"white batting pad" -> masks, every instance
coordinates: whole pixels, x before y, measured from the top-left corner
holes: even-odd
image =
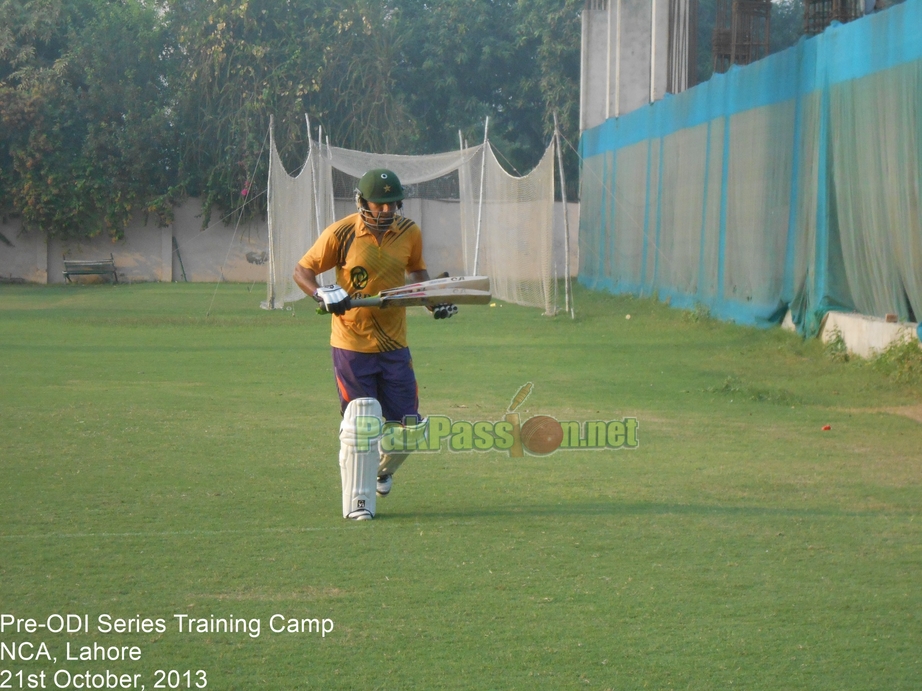
[[[353,518],[366,514],[373,518],[376,508],[376,483],[379,460],[378,440],[381,434],[382,424],[382,410],[379,402],[371,397],[352,400],[347,406],[340,427],[340,463],[342,486],[343,518]]]

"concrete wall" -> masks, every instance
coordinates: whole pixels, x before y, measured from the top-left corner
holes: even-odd
[[[848,352],[865,359],[874,357],[893,345],[906,341],[918,342],[922,348],[922,330],[919,323],[899,322],[888,322],[884,319],[855,313],[829,312],[822,319],[819,336],[823,343],[829,343],[841,337]],[[781,328],[793,332],[797,332],[790,309],[786,314]]]
[[[584,130],[596,126],[609,118],[625,114],[665,96],[668,82],[667,71],[669,63],[669,25],[670,3],[680,0],[591,0],[582,14],[582,47],[580,129]],[[651,55],[654,63],[651,71]]]
[[[608,47],[608,9],[585,9],[582,14],[580,105],[580,131],[596,126],[608,118],[611,110],[611,103],[607,96],[609,92],[608,83],[610,79],[607,51]]]
[[[63,283],[63,257],[78,259],[103,259],[113,255],[120,282],[183,281],[183,268],[189,282],[214,282],[220,279],[233,282],[266,282],[268,270],[268,229],[265,220],[226,226],[215,213],[206,228],[202,229],[201,206],[199,199],[191,199],[174,211],[174,224],[161,229],[139,217],[130,224],[121,240],[114,241],[107,237],[66,241],[55,239],[48,241],[40,232],[23,233],[18,219],[0,225],[0,232],[12,243],[11,247],[0,241],[0,280],[40,283]],[[464,274],[460,244],[460,211],[458,202],[410,200],[405,202],[404,213],[418,223],[424,231],[426,262],[433,273],[448,271],[453,275]],[[571,271],[574,276],[578,268],[578,204],[572,203],[568,205],[571,235]],[[562,214],[559,202],[555,210],[555,251],[558,276],[564,276]],[[353,213],[355,204],[349,200],[336,200],[336,211],[338,218]],[[79,277],[77,281],[103,280],[98,277]],[[174,252],[174,237],[179,251]]]
[[[184,267],[187,280],[191,282],[214,282],[220,280],[235,282],[265,282],[268,274],[268,228],[266,220],[260,219],[238,225],[233,221],[226,226],[215,213],[207,229],[202,230],[201,205],[198,199],[190,201],[176,209],[172,232],[176,238],[179,250],[172,260],[172,281],[183,281],[181,268]]]
[[[10,246],[0,240],[0,280],[9,280],[42,283],[47,283],[47,248],[44,237],[34,233],[29,234],[23,233],[21,223],[17,219],[0,223],[0,233],[13,245]]]
[[[165,235],[169,250],[170,228],[143,227],[143,222],[136,220],[127,228],[124,239],[114,242],[108,237],[97,237],[84,240],[65,240],[53,239],[47,242],[47,284],[63,284],[64,256],[68,259],[88,260],[108,258],[111,252],[115,260],[116,270],[120,282],[170,280],[170,252],[164,257],[162,249]],[[94,279],[88,277],[77,280],[85,281]]]
[[[265,281],[268,238],[266,222],[260,221],[227,226],[218,218],[214,216],[206,229],[202,229],[200,200],[192,199],[176,209],[174,223],[161,229],[139,216],[127,228],[122,239],[114,240],[106,236],[75,240],[47,239],[39,232],[24,233],[18,220],[0,226],[0,231],[14,246],[0,243],[0,279],[53,284],[63,283],[64,259],[103,259],[113,255],[119,282],[182,281],[184,267],[187,280],[195,282],[215,282],[223,275],[224,280],[244,282]],[[104,280],[99,277],[88,276],[75,279],[81,281]],[[178,245],[178,252],[174,251],[173,238]]]
[[[840,334],[848,352],[863,358],[870,358],[884,351],[892,345],[908,340],[918,342],[918,323],[892,323],[880,318],[853,313],[829,312],[825,316],[821,326],[820,337],[824,343],[830,343]]]

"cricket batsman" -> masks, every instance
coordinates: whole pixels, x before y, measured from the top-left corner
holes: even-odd
[[[331,341],[333,365],[343,418],[340,427],[340,462],[344,519],[369,520],[375,516],[376,496],[386,496],[391,490],[394,474],[406,458],[407,452],[382,452],[368,421],[376,418],[405,425],[416,434],[425,429],[419,417],[418,389],[407,341],[406,308],[393,306],[383,309],[369,307],[351,308],[350,299],[375,295],[384,290],[430,279],[423,258],[421,228],[411,220],[399,215],[405,193],[396,173],[386,169],[372,169],[363,175],[354,194],[358,211],[326,228],[295,268],[294,279],[300,288],[333,315]],[[451,317],[458,309],[453,305],[439,305],[430,311],[437,318]],[[335,267],[336,284],[318,286],[317,275]]]

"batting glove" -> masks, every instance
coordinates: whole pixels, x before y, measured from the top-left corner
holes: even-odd
[[[335,284],[319,287],[312,297],[321,305],[323,310],[329,313],[341,315],[351,308],[351,299],[344,289]]]
[[[448,319],[458,312],[458,308],[457,305],[448,303],[443,303],[433,306],[431,309],[431,313],[435,319]]]

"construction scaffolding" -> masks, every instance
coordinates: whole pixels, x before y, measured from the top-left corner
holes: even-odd
[[[716,74],[725,72],[733,65],[746,65],[765,57],[769,52],[771,0],[717,0],[714,31],[712,40],[713,58],[713,70]],[[838,0],[843,2],[852,0]]]
[[[804,34],[809,35],[819,35],[834,21],[847,23],[864,15],[864,0],[804,0]]]

